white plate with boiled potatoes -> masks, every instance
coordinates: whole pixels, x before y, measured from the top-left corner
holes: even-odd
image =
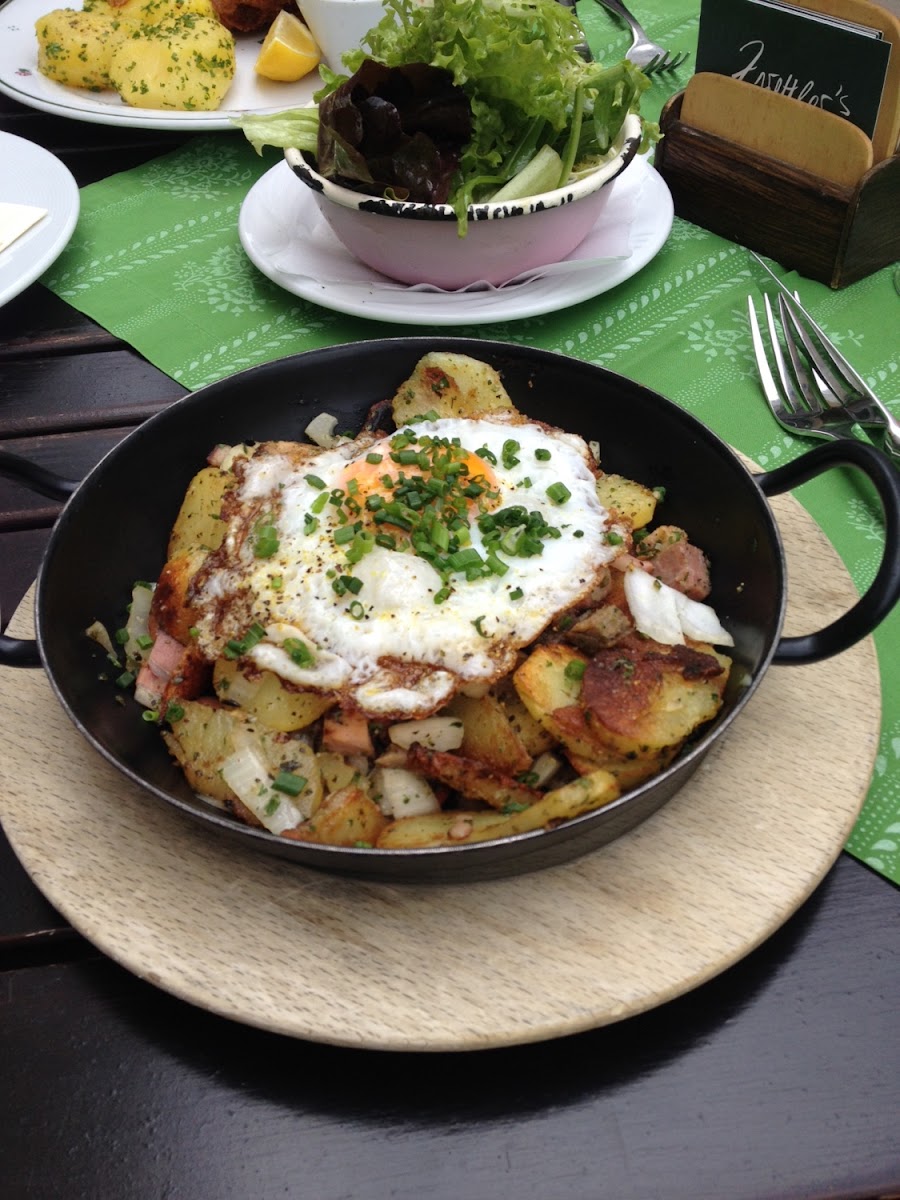
[[[172,129],[213,131],[234,129],[230,119],[242,113],[272,111],[308,104],[322,82],[316,69],[297,82],[287,83],[265,80],[255,73],[255,66],[264,34],[235,34],[235,63],[234,76],[218,107],[210,110],[135,107],[125,103],[118,92],[111,89],[97,90],[65,85],[43,75],[38,68],[39,43],[35,28],[36,22],[57,8],[81,10],[81,0],[8,0],[0,9],[0,92],[27,106],[56,115],[101,124],[154,129]]]

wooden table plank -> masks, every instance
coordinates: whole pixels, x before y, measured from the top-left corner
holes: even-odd
[[[101,458],[131,431],[129,427],[114,427],[109,429],[65,432],[43,437],[8,438],[0,443],[0,448],[27,461],[38,465],[66,479],[80,481]],[[20,482],[0,476],[0,532],[34,528],[52,524],[63,504],[31,492]]]
[[[0,1130],[8,1194],[56,1200],[62,1169],[68,1195],[157,1200],[162,1195],[231,1198],[309,1195],[317,1200],[621,1200],[664,1196],[668,1200],[795,1200],[802,1196],[885,1196],[896,1181],[895,1117],[900,1100],[896,1031],[883,968],[892,940],[881,919],[886,909],[884,882],[842,859],[821,890],[764,948],[696,992],[618,1026],[534,1046],[462,1055],[372,1054],[294,1041],[222,1020],[182,1003],[102,960],[11,973],[0,1040],[7,1081]],[[34,1078],[56,1080],[34,1104]]]
[[[185,394],[186,389],[155,368],[133,350],[123,347],[112,349],[94,346],[91,353],[82,353],[83,346],[67,344],[65,337],[60,344],[48,344],[49,339],[35,340],[34,353],[19,356],[0,365],[0,439],[71,430],[88,430],[105,426],[137,424]]]

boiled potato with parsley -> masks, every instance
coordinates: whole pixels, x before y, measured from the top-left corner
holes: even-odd
[[[186,13],[163,25],[137,28],[115,47],[108,76],[125,103],[139,108],[208,111],[218,108],[233,79],[235,68],[234,37],[220,24],[211,18]]]
[[[113,54],[119,42],[132,28],[130,23],[116,20],[100,13],[57,8],[38,19],[35,24],[38,46],[38,69],[42,75],[63,85],[94,91],[107,90],[110,86],[110,66]]]
[[[147,26],[157,26],[173,19],[185,13],[190,13],[215,18],[215,10],[210,0],[122,0],[118,4],[112,0],[85,0],[83,7],[85,11],[102,15],[108,19],[127,20]]]

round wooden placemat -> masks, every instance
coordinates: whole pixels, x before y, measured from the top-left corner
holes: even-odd
[[[835,659],[810,666],[773,667],[739,719],[676,798],[639,828],[573,864],[500,882],[438,886],[373,884],[333,877],[232,846],[141,792],[94,752],[62,713],[42,671],[0,670],[4,754],[0,763],[0,818],[14,849],[37,886],[82,935],[125,968],[180,998],[229,1018],[292,1036],[348,1046],[400,1050],[471,1050],[547,1039],[611,1023],[681,995],[739,960],[779,927],[813,891],[840,852],[865,798],[881,728],[879,678],[873,643],[868,639]],[[789,633],[810,632],[845,610],[856,598],[852,583],[827,539],[795,500],[780,496],[773,503],[789,552]],[[30,596],[15,617],[10,633],[29,634]]]

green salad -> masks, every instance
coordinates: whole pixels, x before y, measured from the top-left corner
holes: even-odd
[[[371,195],[453,205],[464,234],[467,205],[490,200],[509,200],[550,190],[595,169],[607,159],[627,113],[638,112],[641,94],[650,83],[628,60],[607,67],[581,57],[584,34],[573,10],[553,0],[436,0],[425,6],[414,0],[385,0],[385,18],[364,38],[363,47],[343,56],[348,76],[320,67],[324,85],[315,95],[317,105],[273,114],[247,115],[235,120],[258,152],[265,145],[296,148],[314,157],[321,175]],[[658,127],[642,122],[645,147],[658,138]]]

